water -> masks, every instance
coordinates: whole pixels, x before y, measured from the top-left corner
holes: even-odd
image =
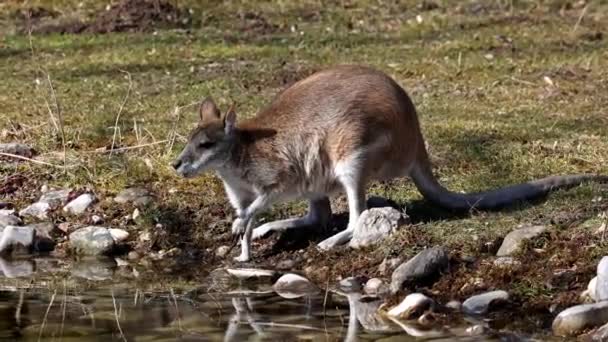
[[[393,322],[376,313],[381,301],[362,298],[360,294],[346,294],[329,291],[287,299],[279,296],[271,290],[270,281],[260,281],[254,284],[238,282],[219,270],[197,281],[173,282],[170,276],[143,280],[144,276],[127,265],[119,267],[115,261],[94,259],[75,262],[53,259],[17,260],[11,261],[0,259],[0,266],[5,275],[0,281],[0,338],[7,340],[58,341],[237,341],[348,341],[363,340],[400,341],[417,340],[421,337],[457,340],[459,335],[466,336],[464,324],[449,329],[445,327],[428,329],[403,322]]]

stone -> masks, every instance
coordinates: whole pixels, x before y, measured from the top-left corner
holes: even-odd
[[[418,293],[412,293],[405,297],[403,301],[399,304],[388,311],[387,315],[400,318],[406,320],[412,319],[418,317],[428,310],[432,309],[434,304],[433,300],[426,296],[422,294]]]
[[[0,214],[0,229],[5,227],[8,226],[17,226],[22,224],[22,222],[20,218],[14,215],[10,214],[4,215],[5,214]]]
[[[466,334],[470,336],[480,336],[486,333],[487,333],[488,329],[484,326],[481,324],[477,324],[467,328],[465,331]]]
[[[130,251],[127,256],[127,259],[130,260],[136,260],[140,258],[140,254],[138,252],[134,251]]]
[[[395,258],[385,258],[379,266],[378,268],[378,272],[382,275],[387,275],[391,273],[395,268],[403,262],[402,258],[397,257]]]
[[[72,190],[70,189],[62,189],[58,190],[54,190],[43,193],[37,202],[44,203],[48,203],[51,208],[56,208],[67,203],[69,197]]]
[[[601,302],[590,304],[584,304],[571,307],[559,313],[554,320],[552,325],[553,333],[558,336],[571,336],[576,335],[589,328],[593,328],[605,324],[608,320],[608,301]]]
[[[349,243],[349,246],[353,248],[359,248],[369,246],[374,244],[389,236],[394,232],[402,225],[406,224],[408,221],[402,212],[391,207],[384,207],[382,208],[372,208],[364,211],[360,216],[357,222],[352,238]]]
[[[273,270],[260,269],[252,268],[240,268],[236,269],[226,268],[226,272],[232,276],[241,279],[259,278],[268,277],[270,278],[276,276],[277,272]]]
[[[494,306],[509,301],[509,295],[506,291],[500,290],[496,290],[472,296],[466,300],[462,304],[462,309],[464,313],[471,315],[481,315],[485,314],[491,310]]]
[[[597,276],[593,278],[592,278],[588,284],[587,289],[581,294],[581,298],[584,299],[588,298],[592,300],[593,301],[597,301],[596,289],[597,285]]]
[[[34,272],[34,265],[33,261],[29,260],[6,260],[0,257],[0,268],[5,277],[9,278],[26,277],[31,276]]]
[[[137,206],[144,206],[152,202],[153,198],[151,194],[147,189],[138,187],[133,187],[122,190],[114,199],[114,202],[123,204],[128,203],[132,203]]]
[[[35,233],[34,229],[30,227],[6,226],[2,231],[0,239],[0,253],[5,254],[9,254],[12,252],[20,252],[22,251],[29,252],[33,246]]]
[[[16,155],[28,158],[32,158],[35,153],[34,149],[27,145],[20,143],[0,143],[0,152],[10,154]]]
[[[299,275],[291,273],[289,273],[282,276],[275,282],[273,286],[273,290],[281,297],[291,299],[300,297],[314,293],[319,290],[307,279]]]
[[[363,288],[363,286],[367,278],[358,276],[350,276],[352,277],[347,277],[339,281],[339,288],[344,292],[360,292]]]
[[[104,227],[92,226],[82,228],[78,229],[69,235],[69,242],[72,249],[76,251],[76,253],[86,255],[101,255],[110,253],[114,247],[114,239],[108,229]]]
[[[420,282],[424,282],[434,278],[447,269],[449,262],[448,254],[443,247],[432,247],[422,251],[408,261],[402,264],[393,272],[391,282],[391,291],[395,293],[405,286]]]
[[[48,214],[51,210],[49,203],[43,202],[36,202],[25,208],[20,211],[19,215],[23,217],[33,217],[38,219],[43,220],[48,218]]]
[[[595,297],[596,301],[601,301],[608,300],[608,256],[604,256],[600,261],[597,267],[597,276],[595,292]]]
[[[546,231],[547,231],[547,227],[543,226],[530,226],[517,229],[509,233],[504,239],[501,246],[496,254],[498,257],[505,256],[509,256],[515,253],[521,246],[524,241],[528,240],[540,235]]]
[[[445,307],[454,311],[460,311],[462,307],[462,303],[460,301],[454,300],[452,300],[447,303],[446,303]]]
[[[230,251],[230,246],[226,246],[224,245],[218,247],[215,252],[215,255],[221,258],[225,257]]]
[[[91,218],[91,223],[94,225],[102,224],[104,221],[104,220],[101,216],[97,215],[92,215]]]
[[[15,210],[13,209],[0,209],[0,216],[4,215],[5,216],[13,215],[15,212]],[[9,205],[3,202],[0,202],[0,204]]]
[[[364,292],[369,295],[376,296],[382,296],[389,293],[390,289],[389,289],[387,284],[384,283],[381,279],[377,278],[370,278],[365,284],[364,288]]]
[[[114,228],[109,228],[108,230],[115,243],[121,243],[127,240],[129,236],[129,234],[126,230]]]
[[[84,213],[90,206],[95,200],[95,195],[88,193],[84,193],[86,194],[82,194],[73,200],[69,202],[66,206],[63,207],[63,211],[70,214],[74,215],[78,215]]]

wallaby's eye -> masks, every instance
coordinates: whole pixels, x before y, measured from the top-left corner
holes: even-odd
[[[208,141],[206,142],[201,143],[197,146],[200,148],[207,149],[213,147],[215,143],[213,142]]]

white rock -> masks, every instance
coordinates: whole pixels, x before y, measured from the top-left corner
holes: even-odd
[[[382,281],[381,279],[377,278],[370,278],[366,283],[364,287],[364,292],[369,295],[382,295],[387,294],[390,290],[387,284]]]
[[[598,301],[608,300],[608,256],[604,256],[600,261],[597,267],[597,279],[595,291],[596,299]]]
[[[0,238],[0,252],[4,253],[16,247],[21,247],[27,249],[31,247],[34,242],[35,230],[30,227],[26,227],[8,226],[3,229],[2,234]]]
[[[597,276],[593,278],[589,281],[589,282],[586,290],[582,292],[581,296],[580,296],[583,300],[588,298],[592,300],[592,301],[596,301],[597,300],[596,289],[597,280]]]
[[[131,216],[132,220],[137,220],[141,215],[140,210],[137,208],[135,208]]]
[[[0,215],[9,216],[14,214],[15,212],[15,210],[13,209],[0,209]]]
[[[398,317],[406,320],[414,318],[421,315],[424,312],[432,308],[433,304],[434,304],[433,300],[422,294],[418,293],[412,293],[405,297],[405,299],[398,305],[389,310],[387,313],[389,316]]]
[[[215,252],[216,256],[221,257],[219,258],[225,257],[230,250],[230,247],[228,246],[223,245],[218,247]]]
[[[119,243],[123,242],[128,239],[129,235],[130,234],[126,231],[122,229],[113,228],[109,228],[108,230],[113,239],[115,243]]]
[[[511,255],[517,251],[525,240],[531,239],[543,233],[548,229],[544,226],[528,226],[530,227],[525,227],[514,230],[507,235],[504,239],[502,244],[496,255],[500,257],[507,256]]]
[[[229,268],[225,270],[229,274],[237,278],[242,279],[257,278],[268,277],[272,277],[276,275],[276,271],[263,269],[248,268],[244,268],[232,269]]]
[[[402,212],[392,207],[385,207],[381,208],[372,208],[364,211],[359,217],[351,240],[348,245],[353,248],[359,248],[369,246],[389,236],[398,229],[398,227],[407,223],[408,221]]]
[[[99,224],[103,223],[103,221],[104,221],[102,217],[98,215],[92,215],[91,218],[91,223],[96,225]]]
[[[463,302],[462,307],[463,311],[467,314],[474,315],[482,315],[488,312],[491,308],[491,306],[499,303],[504,302],[509,300],[509,294],[505,291],[500,290],[496,290],[473,296],[469,298]]]
[[[576,335],[586,329],[602,325],[608,322],[608,301],[598,302],[599,303],[578,305],[567,309],[557,315],[553,322],[552,327],[554,334],[560,336],[569,336]]]
[[[277,280],[273,286],[273,290],[282,297],[290,299],[295,298],[301,297],[319,291],[308,279],[296,274],[289,273],[282,276]]]
[[[63,207],[63,211],[71,214],[76,215],[84,213],[89,206],[95,201],[95,196],[88,193],[86,193],[79,196],[73,200],[69,202],[66,206]]]
[[[23,217],[34,217],[43,220],[48,218],[48,212],[52,209],[48,202],[36,202],[25,208],[20,211],[19,215]]]

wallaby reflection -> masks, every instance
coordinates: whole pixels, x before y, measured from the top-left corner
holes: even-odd
[[[257,315],[255,314],[252,303],[251,298],[247,297],[236,297],[232,299],[232,304],[236,312],[230,317],[224,340],[226,342],[239,340],[237,335],[240,324],[246,322],[259,336],[264,334],[263,330],[256,322]]]

